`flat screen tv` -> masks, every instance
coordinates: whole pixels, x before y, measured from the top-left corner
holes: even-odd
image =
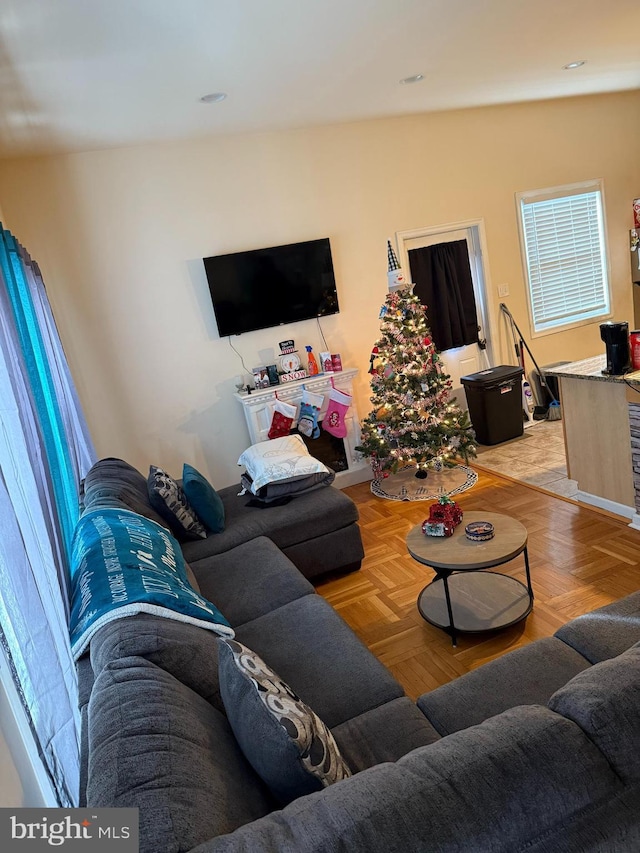
[[[339,309],[329,238],[209,257],[203,260],[219,333],[222,337],[338,313]]]

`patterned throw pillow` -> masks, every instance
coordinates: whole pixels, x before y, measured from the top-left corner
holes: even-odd
[[[167,523],[179,540],[205,538],[207,534],[204,526],[200,521],[195,511],[190,505],[182,488],[169,474],[162,469],[151,465],[147,484],[150,504]]]
[[[244,755],[282,805],[352,775],[340,753],[331,732],[315,713],[273,672],[257,654],[235,640],[228,640],[219,643],[219,670],[220,690],[229,722]]]

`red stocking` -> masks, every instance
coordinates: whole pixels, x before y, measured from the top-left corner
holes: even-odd
[[[271,423],[267,438],[272,439],[282,437],[289,435],[293,421],[296,415],[296,407],[277,399],[273,407],[273,414]]]

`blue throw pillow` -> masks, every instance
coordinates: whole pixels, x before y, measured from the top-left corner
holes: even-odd
[[[350,776],[351,772],[341,755],[330,731],[320,719],[264,662],[258,655],[237,641],[231,640],[219,642],[219,673],[220,691],[229,722],[240,747],[246,758],[277,799],[284,804]]]
[[[220,533],[224,531],[225,515],[223,502],[206,478],[190,465],[185,463],[183,467],[183,473],[182,486],[189,502],[199,518],[212,533]]]

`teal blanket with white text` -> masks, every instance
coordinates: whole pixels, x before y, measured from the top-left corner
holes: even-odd
[[[227,620],[214,605],[195,591],[188,582],[184,560],[177,540],[162,526],[132,511],[115,509],[95,509],[81,516],[75,531],[72,548],[71,567],[72,592],[70,628],[72,650],[75,661],[85,651],[93,634],[103,625],[115,619],[140,613],[148,613],[190,623],[215,632],[222,637],[232,638],[234,633]]]

